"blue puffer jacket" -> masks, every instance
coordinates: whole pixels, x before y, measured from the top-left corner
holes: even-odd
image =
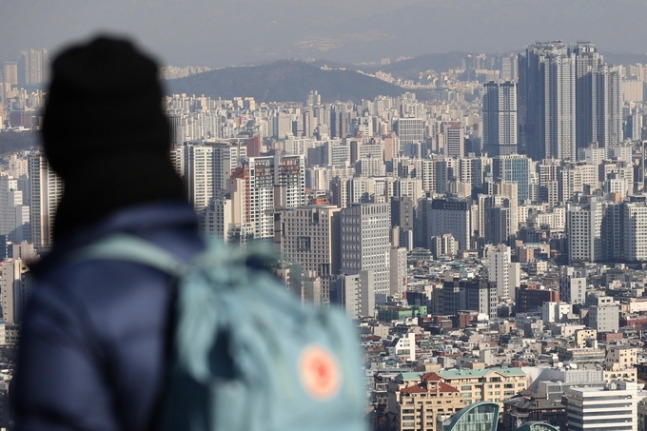
[[[185,259],[204,248],[204,244],[199,235],[195,213],[187,204],[174,202],[143,206],[117,212],[100,223],[56,244],[51,253],[32,269],[37,282],[23,319],[17,372],[12,383],[11,394],[15,410],[17,430],[84,430],[101,431],[149,429],[164,382],[164,365],[169,342],[170,319],[173,291],[169,276],[155,269],[130,262],[110,260],[80,261],[68,258],[69,253],[113,233],[126,232],[146,238]]]

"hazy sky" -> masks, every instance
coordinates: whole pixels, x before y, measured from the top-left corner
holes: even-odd
[[[644,54],[647,50],[647,2],[643,0],[237,0],[233,1],[213,0],[0,0],[0,60],[16,60],[22,48],[47,48],[53,55],[64,45],[102,31],[128,35],[157,56],[163,64],[221,66],[255,63],[287,58],[313,58],[344,62],[360,62],[458,50],[463,51],[494,53],[518,50],[538,40],[591,41],[603,52]]]

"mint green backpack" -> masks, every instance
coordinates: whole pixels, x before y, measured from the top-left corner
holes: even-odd
[[[271,253],[213,242],[205,251],[189,262],[180,262],[165,250],[134,236],[114,235],[84,251],[85,256],[129,260],[153,266],[176,276],[178,287],[174,355],[171,365],[169,385],[162,412],[160,429],[171,431],[308,431],[367,431],[365,416],[366,394],[360,344],[355,328],[342,310],[334,307],[319,309],[301,303],[270,271],[268,263],[276,260]]]

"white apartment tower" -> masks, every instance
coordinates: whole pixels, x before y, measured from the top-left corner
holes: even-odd
[[[255,239],[266,239],[274,237],[274,169],[273,165],[274,161],[274,157],[251,157],[239,168],[232,174],[234,178],[240,178],[244,180],[245,203],[244,204],[245,212],[243,216],[243,223],[248,224],[252,227]]]
[[[23,192],[19,189],[18,180],[5,175],[0,175],[0,235],[5,235],[8,241],[15,243],[30,240],[29,210],[29,206],[23,204]]]
[[[602,227],[603,213],[605,205],[601,198],[595,197],[591,197],[587,203],[570,203],[567,205],[566,218],[566,225],[569,262],[595,262],[603,258],[604,250],[602,236]]]
[[[242,179],[242,186],[237,193],[242,193],[243,198],[242,206],[243,210],[241,224],[252,227],[255,239],[264,239],[275,238],[275,213],[277,209],[286,209],[304,206],[306,202],[305,189],[305,174],[304,157],[300,155],[280,155],[274,156],[251,157],[241,162],[241,166],[232,171],[232,179]]]
[[[496,282],[497,290],[497,295],[499,299],[511,299],[510,293],[520,284],[520,271],[516,270],[515,266],[520,264],[511,262],[511,251],[510,247],[502,244],[496,245],[488,245],[485,249],[485,253],[487,261],[488,279],[490,281]]]
[[[49,166],[44,157],[40,153],[36,153],[29,156],[28,165],[30,183],[30,213],[31,237],[35,247],[38,252],[47,251],[52,244],[52,235],[54,216],[59,202],[63,193],[63,182],[54,172]]]
[[[198,144],[187,144],[184,148],[184,176],[189,200],[196,210],[199,211],[207,207],[211,199],[214,195],[214,180],[213,153],[214,147],[210,145]]]
[[[623,203],[624,209],[623,214],[624,246],[625,260],[634,262],[647,260],[647,205],[643,202],[627,202]]]

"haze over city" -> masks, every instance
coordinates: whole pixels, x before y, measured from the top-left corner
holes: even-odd
[[[357,63],[454,51],[497,53],[519,50],[539,40],[594,40],[601,52],[644,54],[647,31],[642,19],[647,15],[647,2],[632,0],[591,1],[583,0],[549,0],[540,2],[529,0],[357,0],[350,1],[278,0],[271,1],[243,0],[232,2],[200,0],[188,2],[177,0],[140,0],[91,2],[75,0],[17,2],[0,0],[0,14],[3,18],[0,28],[0,61],[13,60],[26,48],[45,48],[52,54],[70,42],[81,39],[100,31],[129,35],[157,55],[164,64],[183,66],[192,65],[218,67],[265,62],[285,58],[326,60]]]
[[[229,245],[271,244],[281,260],[272,270],[302,302],[324,308],[340,307],[357,323],[364,355],[366,390],[361,394],[372,431],[462,431],[473,428],[515,431],[647,430],[647,50],[647,1],[623,0],[237,0],[104,0],[0,1],[0,362],[0,429],[10,427],[9,390],[19,392],[19,375],[14,379],[16,342],[27,339],[31,316],[22,313],[29,297],[43,292],[30,273],[31,262],[41,256],[69,251],[53,225],[69,214],[79,215],[63,226],[106,234],[99,223],[132,218],[148,233],[161,219],[144,203],[145,219],[109,205],[102,219],[83,219],[95,209],[165,183],[156,168],[158,161],[173,176],[165,152],[139,153],[137,145],[149,142],[148,133],[126,134],[168,121],[170,133],[158,134],[185,186],[172,195],[187,198],[202,235],[221,239]],[[101,53],[84,70],[60,55],[54,73],[48,68],[62,48],[105,32],[127,36],[158,58],[164,91],[160,121],[133,117],[145,86],[128,74],[119,87],[104,85],[118,75],[110,67],[137,73],[136,63]],[[91,329],[123,327],[124,319],[105,317],[103,300],[121,306],[125,275],[106,271],[105,281],[84,283],[80,292],[55,283],[56,320],[37,324],[58,334],[78,334],[65,328],[75,309]],[[99,89],[75,101],[75,88],[65,89],[66,72]],[[49,378],[67,377],[51,355],[37,353]],[[99,313],[80,306],[79,299],[99,291]],[[271,342],[289,334],[274,317],[290,315],[277,308],[271,324],[282,336],[263,337]],[[73,172],[58,177],[57,148]],[[46,387],[69,388],[35,379],[38,397]],[[240,312],[235,321],[250,321],[251,306]],[[61,115],[47,118],[58,96]],[[52,130],[69,130],[71,138],[52,137]],[[140,339],[119,335],[111,346]],[[148,302],[139,301],[137,314],[147,315]],[[52,256],[56,275],[66,272]],[[157,112],[159,94],[150,103]],[[156,69],[145,67],[153,81]]]

